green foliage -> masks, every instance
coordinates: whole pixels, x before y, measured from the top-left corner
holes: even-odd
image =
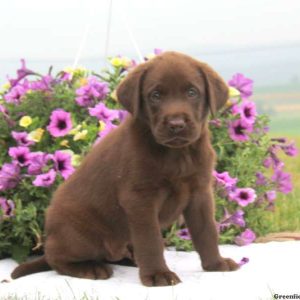
[[[52,155],[58,150],[71,154],[72,164],[75,168],[79,165],[82,158],[94,144],[100,132],[105,129],[106,124],[100,124],[97,118],[90,115],[87,108],[79,105],[75,102],[77,90],[83,86],[87,86],[91,73],[86,70],[78,69],[58,73],[56,77],[52,77],[51,85],[44,89],[32,89],[28,88],[21,98],[20,103],[8,103],[4,98],[13,88],[9,88],[6,92],[0,93],[0,105],[5,111],[0,113],[0,173],[2,164],[13,162],[8,152],[12,147],[18,146],[12,135],[12,131],[19,132],[26,132],[29,136],[37,130],[41,130],[40,136],[30,148],[30,152],[40,152]],[[27,173],[27,166],[21,168],[21,179],[15,188],[7,189],[0,189],[0,199],[9,199],[13,204],[12,211],[6,213],[0,205],[0,257],[11,256],[18,261],[22,261],[30,254],[42,249],[44,214],[51,198],[52,193],[63,180],[62,176],[57,172],[55,182],[49,187],[33,185],[33,181],[38,176]],[[59,137],[55,137],[47,130],[50,120],[51,113],[58,108],[71,113],[72,123],[72,130],[66,135]],[[112,92],[124,75],[124,69],[117,67],[103,71],[102,76],[94,74],[106,81]],[[106,106],[116,109],[120,107],[110,92],[105,99]],[[51,160],[41,168],[44,174],[54,167]],[[31,123],[25,126],[19,122],[24,115],[30,117]],[[36,82],[38,75],[33,78],[28,83]],[[67,80],[61,80],[64,74],[68,75]],[[24,81],[20,79],[19,86],[25,85]],[[81,137],[76,135],[84,133]],[[113,123],[118,124],[118,119]],[[0,174],[0,185],[2,179]],[[43,78],[38,80],[42,82]]]

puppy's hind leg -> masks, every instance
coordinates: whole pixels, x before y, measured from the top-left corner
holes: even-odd
[[[45,245],[45,253],[48,264],[60,274],[74,277],[90,279],[108,279],[113,273],[112,268],[104,262],[105,250],[102,240],[100,238],[96,241],[85,238],[89,235],[84,236],[81,232],[77,231],[73,228],[65,226],[58,234],[48,236]],[[69,237],[72,237],[72,241]]]
[[[75,277],[89,279],[106,279],[110,278],[113,272],[110,266],[100,261],[83,261],[79,262],[64,262],[56,263],[55,266],[56,271],[61,274],[70,276]]]

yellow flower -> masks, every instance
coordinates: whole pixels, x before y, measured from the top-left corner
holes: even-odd
[[[225,104],[226,107],[231,107],[233,103],[229,98]]]
[[[88,132],[88,130],[82,130],[82,131],[75,134],[73,138],[74,141],[83,140],[85,139]]]
[[[28,136],[28,139],[38,143],[41,140],[45,130],[41,128],[37,128],[36,130],[30,132]]]
[[[121,67],[126,68],[130,66],[131,62],[132,61],[128,58],[126,57],[113,57],[110,61],[111,65],[115,67]]]
[[[85,76],[86,72],[87,72],[86,68],[82,67],[78,66],[80,67],[75,68],[75,69],[72,67],[67,67],[63,69],[63,71],[71,75],[71,79],[75,76]]]
[[[116,91],[115,89],[110,95],[110,96],[116,103],[118,101]]]
[[[80,165],[81,161],[81,159],[82,159],[80,155],[76,154],[73,154],[71,160],[71,162],[72,166],[76,167]]]
[[[80,78],[79,82],[80,86],[84,86],[87,85],[88,81],[87,78]]]
[[[103,121],[99,121],[99,132],[100,132],[105,129],[106,125]]]
[[[74,70],[72,67],[66,67],[62,70],[65,72],[71,74],[73,74]]]
[[[78,124],[80,125],[78,125],[69,132],[70,135],[75,135],[79,132],[82,127],[82,125]]]
[[[157,56],[153,53],[146,55],[146,58],[149,60]]]
[[[73,67],[67,67],[63,69],[64,72],[74,75],[72,74],[77,73],[85,72],[86,70],[86,68],[80,66],[74,69]]]
[[[10,82],[7,82],[1,86],[1,92],[5,92],[10,89],[11,85]]]
[[[27,127],[32,124],[32,118],[29,116],[24,116],[20,119],[19,124],[19,125],[26,128]]]
[[[120,57],[115,57],[110,60],[111,65],[115,67],[119,67],[122,66],[122,61]]]
[[[71,157],[71,162],[72,166],[76,167],[79,166],[82,159],[82,157],[80,155],[76,154],[71,150],[67,149],[63,149],[65,150],[60,150],[61,152],[69,154]]]
[[[60,144],[62,146],[70,148],[69,147],[69,141],[65,139],[61,141]]]
[[[129,67],[131,64],[131,60],[130,59],[126,57],[122,57],[121,59],[122,63],[122,66],[125,68]]]
[[[87,70],[85,67],[79,66],[75,69],[75,72],[86,72]]]
[[[229,87],[229,98],[235,98],[240,96],[240,92],[236,89],[233,87]]]

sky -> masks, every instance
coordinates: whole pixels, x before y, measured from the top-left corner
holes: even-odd
[[[203,51],[219,51],[225,49],[263,47],[267,45],[290,44],[300,43],[300,0],[204,0],[112,0],[112,14],[109,49],[109,54],[124,53],[131,53],[135,51],[127,30],[127,23],[132,32],[141,52],[150,51],[155,47],[166,49],[172,49],[187,52],[196,50]],[[53,0],[49,1],[31,0],[1,0],[0,21],[0,34],[1,38],[0,59],[25,57],[37,59],[74,59],[82,41],[86,27],[90,28],[80,57],[104,56],[109,6],[110,0]]]
[[[181,51],[206,61],[227,77],[235,71],[246,72],[262,85],[267,84],[270,80],[274,82],[288,81],[292,78],[300,78],[300,0],[294,0],[97,0],[1,0],[0,8],[0,84],[4,81],[7,74],[13,75],[20,64],[20,58],[25,58],[29,66],[38,71],[45,71],[50,64],[57,68],[75,65],[83,65],[98,70],[105,62],[105,54],[112,56],[119,54],[137,58],[139,52],[143,55],[150,53],[156,48]],[[110,3],[112,3],[111,23],[108,47],[106,52],[107,30]]]

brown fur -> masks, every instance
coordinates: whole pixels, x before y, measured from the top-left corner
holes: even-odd
[[[207,121],[209,109],[213,114],[226,102],[228,94],[227,86],[219,76],[207,65],[197,61],[188,56],[173,52],[167,52],[135,68],[121,83],[117,91],[118,99],[131,114],[122,124],[92,149],[76,172],[58,188],[46,213],[45,232],[46,230],[45,257],[34,265],[26,263],[18,267],[12,274],[13,279],[37,271],[37,264],[44,271],[48,265],[59,273],[82,278],[105,279],[112,275],[112,270],[104,261],[118,261],[125,257],[134,260],[139,268],[140,277],[143,284],[149,286],[158,286],[175,284],[181,281],[176,274],[170,271],[164,260],[161,229],[170,226],[182,213],[190,231],[195,249],[199,253],[203,268],[209,271],[228,271],[237,269],[238,265],[230,259],[220,257],[218,249],[218,237],[214,219],[214,208],[212,190],[212,173],[215,155],[210,143]]]

